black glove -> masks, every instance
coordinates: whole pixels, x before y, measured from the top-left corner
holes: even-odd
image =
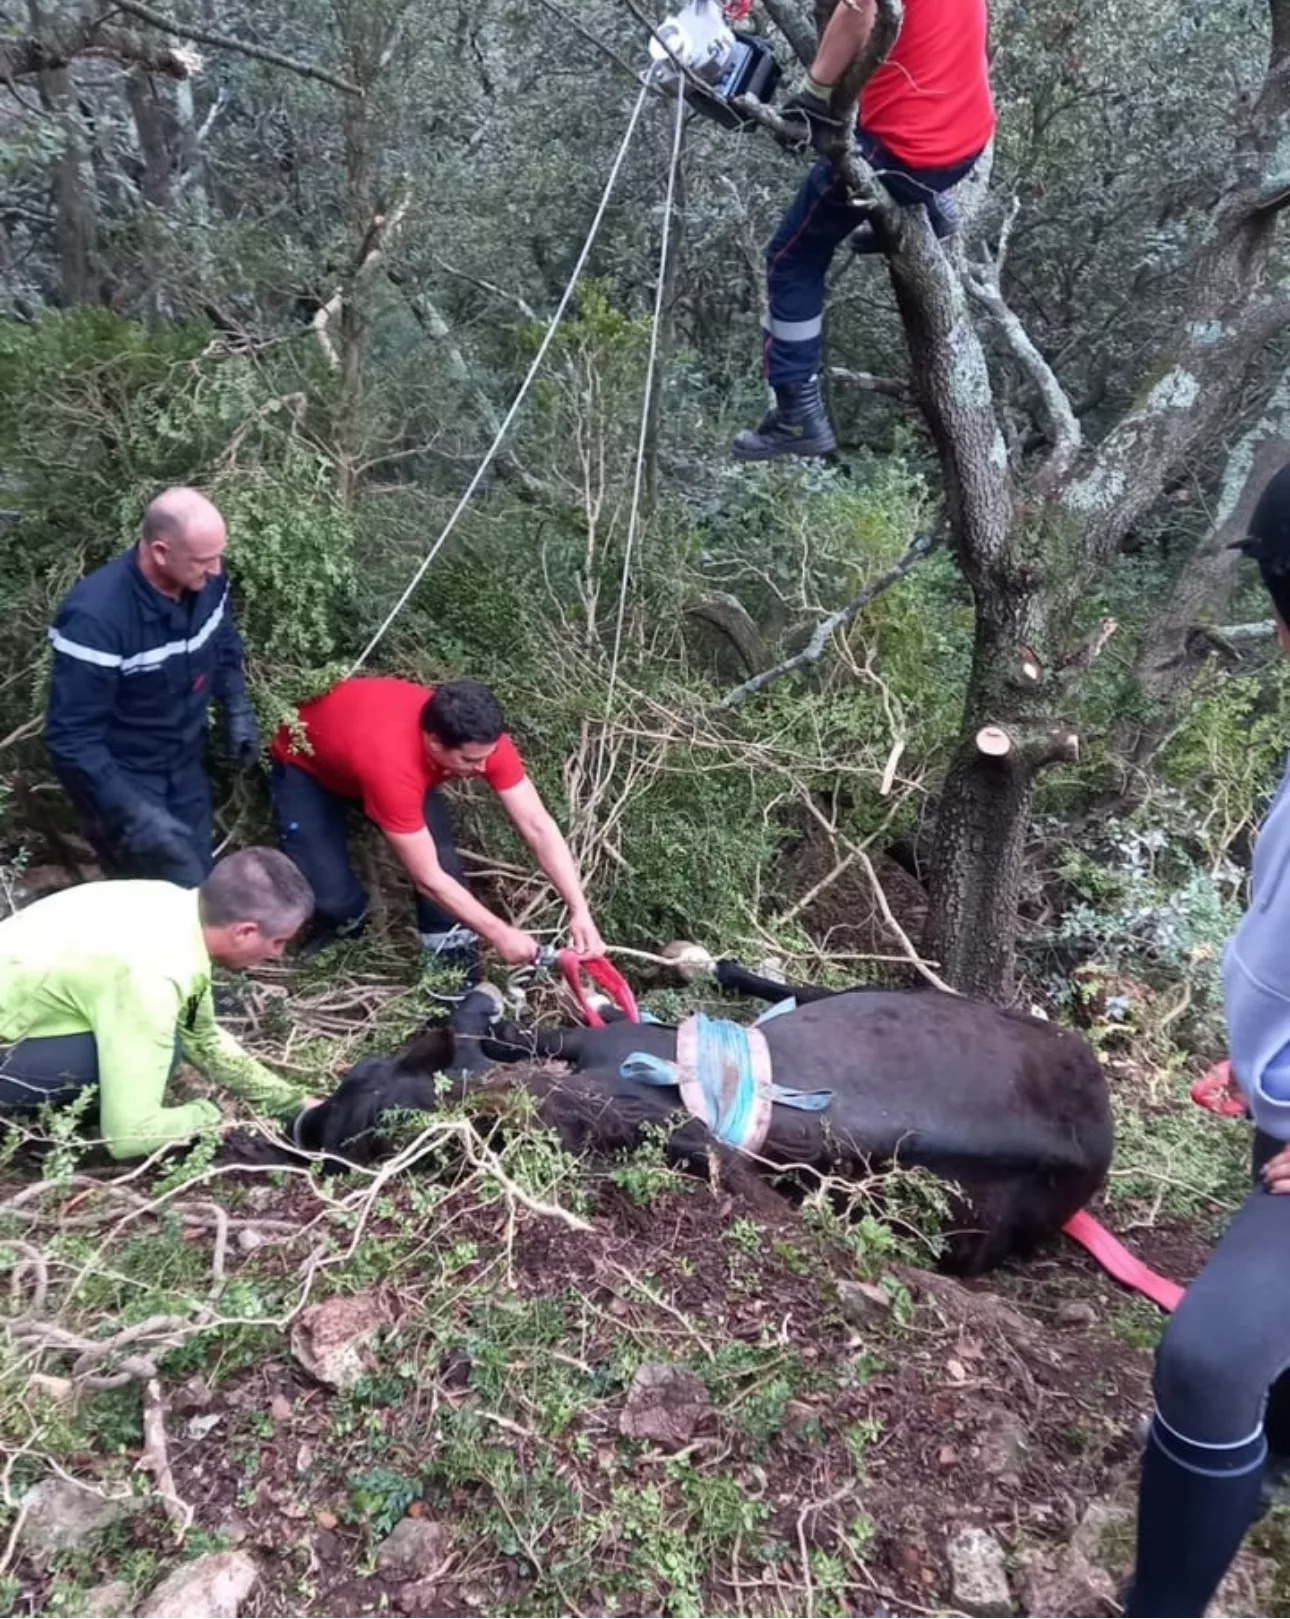
[[[818,85],[814,80],[808,78],[806,87],[784,105],[782,116],[785,122],[801,126],[801,136],[796,142],[778,136],[780,144],[787,148],[809,144],[816,152],[825,153],[841,129],[841,122],[832,110],[830,103],[831,87]]]
[[[119,841],[123,850],[140,857],[159,856],[188,860],[192,854],[192,832],[188,826],[162,807],[139,801],[130,806],[120,828]]]
[[[224,703],[225,714],[227,749],[231,761],[242,770],[250,770],[259,759],[261,747],[260,735],[254,713],[245,698],[235,698]]]

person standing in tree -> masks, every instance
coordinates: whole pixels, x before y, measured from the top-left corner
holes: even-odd
[[[1171,1318],[1157,1351],[1154,1416],[1142,1463],[1135,1571],[1126,1596],[1125,1613],[1131,1616],[1198,1616],[1204,1613],[1261,1507],[1264,1479],[1290,1461],[1290,1222],[1290,796],[1288,767],[1260,829],[1253,859],[1250,904],[1224,956],[1224,984],[1231,1067],[1254,1119],[1253,1189]],[[1281,648],[1290,654],[1290,470],[1289,465],[1276,474],[1256,505],[1247,536],[1237,544],[1257,562],[1271,602]]]
[[[988,74],[986,0],[905,0],[903,22],[892,52],[862,89],[856,138],[859,150],[901,207],[925,206],[937,237],[948,237],[958,229],[958,216],[948,192],[967,175],[993,136],[996,121]],[[888,245],[879,223],[851,198],[826,157],[812,167],[766,252],[768,312],[765,322],[764,363],[777,402],[759,426],[736,437],[732,452],[742,460],[765,460],[787,455],[818,456],[833,450],[836,440],[823,403],[819,376],[827,273],[836,249],[849,237],[858,252],[883,252]],[[824,32],[804,90],[784,106],[784,117],[801,125],[802,141],[826,151],[839,126],[830,104],[833,90],[869,39],[875,22],[875,0],[840,0]]]
[[[492,787],[513,824],[567,906],[572,948],[585,957],[600,956],[604,949],[566,841],[528,776],[516,747],[504,730],[502,710],[490,690],[470,680],[454,680],[431,689],[402,679],[369,676],[346,679],[298,711],[304,746],[288,725],[272,741],[271,793],[281,847],[295,860],[314,887],[321,930],[315,949],[363,929],[368,901],[348,856],[348,810],[358,807],[383,833],[417,889],[417,923],[425,958],[475,975],[481,937],[508,963],[532,963],[540,949],[537,939],[492,913],[471,894],[454,840],[450,811],[439,789],[448,782],[481,777]]]
[[[80,581],[61,603],[49,633],[54,658],[44,735],[54,768],[79,814],[83,830],[109,875],[160,878],[190,887],[202,882],[212,864],[212,805],[203,756],[212,697],[222,706],[229,756],[242,768],[251,768],[260,754],[259,734],[246,694],[242,643],[233,616],[223,564],[228,534],[219,510],[197,490],[171,487],[147,506],[138,544]]]

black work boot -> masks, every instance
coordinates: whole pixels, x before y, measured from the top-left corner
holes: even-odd
[[[776,406],[764,418],[756,429],[739,433],[733,445],[733,455],[747,461],[761,461],[790,455],[804,457],[823,456],[836,448],[836,440],[825,410],[818,375],[803,383],[775,386]]]
[[[345,919],[340,921],[315,915],[313,928],[310,936],[297,952],[299,961],[309,960],[335,945],[362,937],[366,930],[366,913],[358,917]]]

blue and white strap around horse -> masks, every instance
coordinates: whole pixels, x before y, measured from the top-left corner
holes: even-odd
[[[802,1092],[773,1082],[769,1049],[760,1030],[699,1014],[686,1019],[677,1029],[677,1059],[674,1063],[642,1052],[631,1052],[619,1068],[623,1077],[645,1084],[677,1087],[688,1112],[703,1121],[718,1140],[751,1153],[757,1152],[765,1142],[771,1119],[772,1103],[809,1111],[823,1111],[832,1101],[832,1091]]]

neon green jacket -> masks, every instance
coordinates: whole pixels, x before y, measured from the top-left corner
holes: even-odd
[[[116,1159],[143,1156],[220,1121],[220,1110],[206,1099],[169,1107],[162,1105],[178,1032],[185,1060],[233,1092],[274,1113],[285,1113],[303,1102],[304,1092],[271,1073],[216,1024],[211,989],[211,963],[199,922],[197,892],[159,881],[96,881],[55,893],[0,921],[0,1047],[28,1038],[92,1032],[98,1045],[100,1130],[110,1153]]]

